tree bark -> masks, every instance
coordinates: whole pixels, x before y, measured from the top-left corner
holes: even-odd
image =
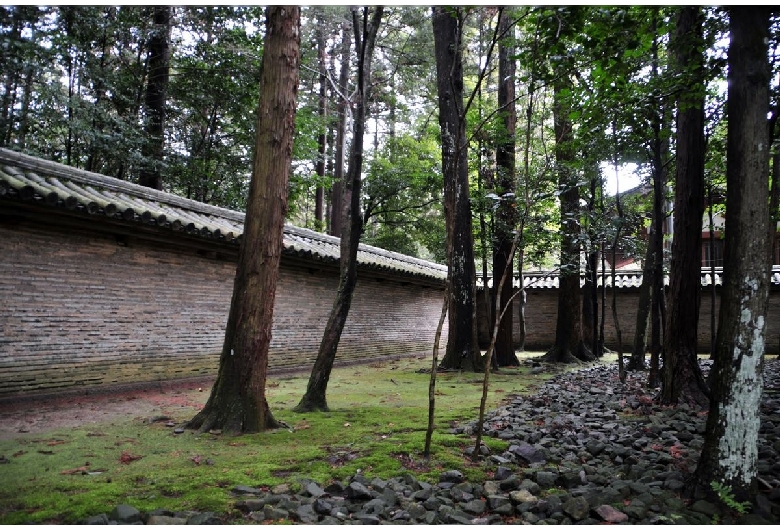
[[[496,361],[499,367],[519,365],[513,342],[513,308],[510,300],[513,294],[513,256],[509,255],[512,248],[513,234],[517,224],[515,189],[515,139],[517,115],[515,101],[515,72],[513,20],[506,11],[501,18],[499,31],[504,37],[499,43],[499,68],[498,103],[504,127],[502,141],[498,144],[496,154],[497,173],[495,193],[501,198],[496,213],[496,227],[494,235],[493,262],[493,273],[494,283],[504,276],[504,271],[509,269],[509,279],[503,283],[502,292],[496,292],[503,315],[499,323],[495,347]]]
[[[346,24],[342,28],[341,61],[339,80],[339,91],[337,109],[338,121],[336,129],[336,138],[334,159],[334,181],[332,189],[331,198],[330,235],[341,237],[344,220],[343,201],[344,162],[346,146],[347,112],[347,105],[346,96],[348,92],[351,36]]]
[[[284,221],[287,209],[287,189],[291,163],[299,72],[300,6],[269,6],[266,10],[266,31],[260,83],[260,97],[251,181],[243,233],[230,310],[217,378],[205,407],[187,425],[202,432],[217,428],[228,434],[250,433],[277,426],[265,397],[268,357],[271,335],[274,302],[283,237]]]
[[[327,150],[327,80],[326,47],[325,38],[322,28],[324,24],[321,15],[318,19],[318,25],[316,32],[318,54],[319,76],[318,109],[318,115],[321,121],[320,126],[321,130],[317,137],[318,147],[318,155],[315,167],[316,174],[320,180],[316,186],[315,195],[315,224],[317,232],[323,230],[324,224],[324,187],[322,183],[325,176],[325,170]]]
[[[670,293],[671,303],[667,313],[664,349],[663,386],[660,401],[664,404],[676,404],[680,402],[690,402],[706,407],[708,390],[698,363],[697,335],[700,300],[701,246],[702,235],[704,166],[704,71],[703,13],[700,7],[684,7],[679,11],[673,48],[676,67],[682,78],[681,92],[678,97],[677,138],[677,165],[674,210],[674,228],[670,274]]]
[[[357,253],[363,226],[363,217],[360,212],[361,178],[363,159],[363,140],[365,129],[365,116],[371,82],[371,61],[383,10],[382,6],[377,6],[369,22],[369,8],[363,8],[362,22],[356,10],[352,10],[356,48],[358,52],[358,71],[353,130],[353,139],[347,176],[344,186],[344,202],[346,206],[342,229],[340,252],[340,279],[337,294],[323,336],[305,394],[295,408],[295,412],[318,411],[328,411],[326,396],[327,386],[342,332],[348,316],[357,280]]]
[[[572,123],[569,118],[568,104],[563,95],[568,88],[569,81],[566,73],[560,72],[554,83],[553,106],[555,137],[555,153],[560,205],[561,227],[560,265],[558,299],[558,310],[554,346],[541,358],[547,362],[570,363],[578,360],[594,360],[593,354],[582,341],[581,316],[580,258],[579,229],[579,189],[572,165],[574,158]]]
[[[470,208],[465,118],[463,114],[463,82],[460,8],[434,7],[432,16],[437,70],[437,86],[442,144],[442,171],[444,178],[444,205],[447,228],[448,277],[451,288],[448,315],[449,328],[447,348],[441,363],[442,368],[476,371],[480,368],[480,353],[474,345],[475,270]]]
[[[149,74],[147,83],[145,104],[146,116],[146,124],[145,129],[147,138],[142,148],[144,163],[139,175],[139,185],[162,190],[162,179],[161,168],[163,160],[165,116],[170,65],[170,42],[172,6],[157,6],[154,10],[154,18],[153,31],[149,43]]]
[[[699,493],[712,491],[711,482],[729,487],[737,502],[747,500],[755,492],[758,452],[757,443],[760,423],[759,408],[763,385],[762,370],[769,288],[770,216],[768,202],[769,140],[765,117],[769,106],[770,67],[767,59],[770,7],[732,7],[729,12],[731,36],[728,58],[729,69],[727,163],[727,213],[725,230],[728,240],[725,250],[724,277],[716,355],[711,379],[713,386],[704,444],[695,475]]]

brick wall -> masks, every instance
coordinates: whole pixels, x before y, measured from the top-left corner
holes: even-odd
[[[557,314],[558,292],[554,289],[529,289],[527,293],[526,318],[526,350],[547,351],[554,343]],[[622,338],[624,353],[629,353],[632,349],[636,326],[636,311],[639,296],[638,289],[622,289],[618,291],[617,309]],[[770,296],[766,334],[766,353],[777,355],[780,351],[780,290],[774,285],[770,291]],[[702,288],[702,293],[698,331],[698,343],[700,352],[709,353],[711,340],[710,336],[711,288]],[[617,350],[617,339],[611,307],[612,301],[612,291],[607,290],[607,317],[605,323],[605,341],[608,348]],[[480,342],[485,348],[490,343],[485,316],[484,303],[479,303],[478,311]],[[519,342],[519,326],[518,321],[519,301],[516,297],[514,308],[514,339]],[[720,300],[719,287],[716,296],[716,327]],[[477,299],[481,302],[484,298],[481,292]]]
[[[27,222],[0,224],[0,398],[29,393],[84,389],[114,384],[128,384],[216,374],[232,292],[237,251],[228,249],[223,255],[129,237],[37,225]],[[440,310],[442,289],[361,276],[359,280],[337,356],[337,364],[413,354],[430,354]],[[283,259],[276,299],[273,332],[269,365],[272,370],[310,368],[313,363],[338,284],[337,271]]]

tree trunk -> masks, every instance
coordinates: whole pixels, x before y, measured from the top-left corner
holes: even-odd
[[[442,146],[442,171],[444,178],[444,204],[447,232],[448,276],[451,288],[448,316],[449,327],[446,353],[440,365],[444,368],[478,371],[481,363],[478,350],[474,348],[474,344],[475,270],[469,192],[465,118],[462,112],[463,104],[463,83],[460,8],[453,14],[450,8],[434,7],[432,16],[437,70],[437,85]]]
[[[260,84],[260,98],[251,182],[243,233],[230,310],[217,378],[205,407],[187,425],[202,432],[217,428],[231,434],[256,432],[277,426],[265,397],[268,357],[271,336],[274,302],[283,237],[284,221],[287,209],[287,188],[291,164],[299,70],[300,7],[269,6],[266,10],[266,32]]]
[[[355,96],[355,105],[353,129],[353,138],[347,178],[344,184],[344,202],[347,207],[343,221],[340,251],[340,279],[337,294],[323,336],[305,394],[295,408],[295,412],[318,411],[328,411],[326,396],[327,386],[342,332],[348,316],[357,280],[357,253],[363,226],[363,217],[360,212],[361,178],[363,159],[363,140],[365,129],[365,116],[371,82],[371,62],[383,8],[377,6],[369,23],[369,8],[363,8],[362,22],[355,8],[353,12],[356,49],[358,53],[357,72],[357,88]]]
[[[579,222],[579,190],[576,176],[572,167],[574,159],[572,123],[569,118],[569,106],[563,95],[568,88],[568,81],[565,75],[560,75],[554,82],[553,108],[555,135],[555,154],[559,193],[561,224],[560,271],[559,275],[558,308],[554,346],[541,358],[547,362],[569,363],[578,360],[594,360],[593,354],[582,342],[581,317],[581,308]]]
[[[499,65],[498,106],[501,110],[504,131],[496,152],[497,174],[495,193],[501,198],[496,213],[496,228],[494,234],[493,265],[494,286],[509,268],[509,279],[504,282],[501,292],[496,292],[503,315],[499,323],[495,347],[495,358],[499,367],[519,365],[513,342],[513,308],[510,301],[513,293],[512,273],[514,268],[510,253],[517,222],[515,190],[515,136],[517,116],[515,101],[515,71],[513,21],[508,10],[501,17],[499,31],[504,37],[499,43]]]
[[[635,331],[631,357],[626,367],[628,371],[641,371],[647,369],[645,359],[647,348],[647,331],[650,323],[651,305],[651,295],[653,282],[654,262],[654,242],[655,232],[651,229],[645,256],[642,273],[642,282],[640,287],[635,324]]]
[[[700,296],[701,251],[703,207],[704,156],[705,146],[704,137],[703,36],[703,13],[700,7],[686,7],[681,9],[678,15],[673,49],[676,65],[684,80],[678,100],[677,133],[677,164],[674,211],[675,216],[670,277],[670,293],[671,303],[667,313],[664,349],[663,386],[660,399],[662,404],[676,404],[680,402],[691,402],[700,406],[706,406],[708,390],[698,363],[697,336]]]
[[[139,176],[139,185],[162,190],[162,181],[161,168],[163,160],[164,142],[164,133],[167,93],[170,65],[170,41],[172,6],[157,6],[154,10],[154,28],[149,43],[149,75],[147,83],[145,107],[146,111],[146,124],[145,129],[147,137],[142,149],[144,160]]]
[[[339,79],[337,112],[338,120],[336,131],[336,141],[334,159],[334,181],[332,189],[331,198],[330,235],[341,237],[344,222],[343,201],[344,162],[346,146],[347,112],[347,95],[348,91],[351,37],[346,24],[342,28],[341,61]]]
[[[712,392],[704,444],[695,475],[699,493],[712,491],[711,483],[728,486],[736,501],[748,500],[755,492],[758,452],[757,443],[760,423],[759,408],[763,384],[762,367],[769,286],[769,270],[767,260],[771,248],[770,237],[755,236],[769,233],[768,183],[769,157],[766,115],[769,102],[770,69],[767,58],[767,50],[770,9],[762,7],[732,7],[730,11],[731,40],[728,55],[729,73],[727,163],[727,202],[726,231],[728,243],[725,248],[724,277],[716,355],[713,367]]]
[[[325,169],[327,149],[327,76],[326,53],[326,46],[324,34],[322,28],[323,24],[322,17],[318,17],[318,25],[316,33],[318,53],[319,75],[318,114],[321,121],[319,126],[321,129],[317,139],[318,145],[318,155],[315,170],[319,180],[316,187],[315,194],[315,226],[317,231],[323,230],[324,224],[324,187],[322,183],[325,176]]]

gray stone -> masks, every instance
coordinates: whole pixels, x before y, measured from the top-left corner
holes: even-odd
[[[187,518],[174,517],[163,515],[152,515],[147,519],[146,524],[149,525],[183,525],[187,523]]]
[[[215,513],[211,512],[203,512],[201,513],[195,513],[188,517],[186,524],[191,525],[221,525],[222,521]]]
[[[97,515],[86,518],[83,522],[83,524],[88,525],[105,525],[109,524],[109,519],[105,512]]]
[[[477,515],[481,514],[485,512],[487,506],[486,502],[480,499],[476,499],[461,505],[462,509],[466,512],[472,514]]]
[[[450,470],[442,473],[440,477],[440,482],[449,482],[457,484],[463,482],[465,478],[462,472],[458,470]]]
[[[492,495],[487,498],[489,508],[492,510],[496,510],[499,507],[508,505],[512,504],[508,496],[500,495]]]
[[[289,511],[284,509],[278,508],[272,505],[266,505],[261,512],[253,512],[253,514],[262,514],[261,520],[270,520],[275,521],[287,519],[289,518]]]
[[[322,515],[326,515],[330,514],[334,506],[333,503],[326,499],[318,498],[312,503],[312,507],[315,512]]]
[[[525,443],[509,446],[508,452],[514,455],[528,464],[537,463],[542,463],[546,460],[544,451],[537,447]]]
[[[266,504],[265,500],[261,499],[244,499],[236,502],[234,505],[235,508],[245,513],[248,513],[256,511],[262,510]]]
[[[564,503],[562,507],[564,513],[569,516],[572,520],[579,521],[584,519],[589,515],[590,507],[585,498],[580,496],[581,497],[573,497]]]
[[[595,457],[600,455],[606,448],[606,444],[598,440],[591,440],[586,444],[586,448],[589,453]]]
[[[349,484],[345,491],[346,498],[354,499],[370,499],[373,497],[372,493],[366,486],[359,482],[354,481]]]
[[[535,480],[536,482],[541,489],[549,489],[555,486],[558,476],[556,473],[547,471],[539,471],[536,473]]]
[[[510,500],[515,504],[530,503],[537,502],[538,498],[525,489],[523,489],[510,492],[509,495]]]
[[[505,480],[513,475],[512,470],[504,466],[498,466],[494,474],[494,480],[501,481]]]
[[[118,522],[122,524],[130,524],[140,522],[142,518],[139,510],[132,506],[125,504],[120,504],[113,509],[109,517],[110,520]]]
[[[326,491],[320,487],[320,486],[313,482],[310,482],[306,485],[305,492],[312,497],[320,497],[326,494]]]
[[[379,525],[381,522],[380,518],[375,515],[365,514],[357,514],[353,516],[362,524],[367,525]]]
[[[304,524],[312,524],[318,521],[319,517],[311,505],[301,505],[296,509],[295,514],[295,519],[299,521]]]

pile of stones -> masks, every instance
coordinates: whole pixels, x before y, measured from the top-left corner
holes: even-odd
[[[689,406],[663,407],[654,404],[652,391],[643,387],[645,373],[630,374],[626,384],[620,384],[615,367],[600,366],[554,376],[535,396],[515,398],[489,415],[483,423],[484,434],[508,441],[508,450],[493,455],[484,444],[479,450],[491,467],[491,480],[470,484],[459,470],[444,471],[435,485],[421,481],[410,474],[387,480],[358,475],[322,486],[310,480],[268,488],[237,486],[231,489],[240,521],[257,523],[291,521],[303,524],[492,524],[500,523],[573,524],[623,523],[630,524],[699,524],[718,523],[767,524],[780,522],[780,427],[779,362],[768,362],[765,369],[766,382],[759,447],[759,493],[743,513],[723,502],[686,502],[682,497],[686,474],[694,470],[702,443],[706,417]],[[109,513],[86,519],[83,523],[208,524],[236,521],[236,515],[158,510],[146,514],[124,504]],[[473,423],[452,428],[452,433],[473,436],[477,424]]]

